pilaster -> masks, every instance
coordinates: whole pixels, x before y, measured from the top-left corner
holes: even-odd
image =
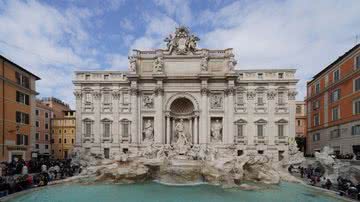
[[[155,90],[154,91],[156,96],[155,99],[155,122],[154,127],[155,125],[155,134],[154,139],[155,143],[165,143],[164,128],[163,124],[164,122],[163,102],[163,96],[164,92],[162,80],[157,80],[157,86]]]
[[[74,93],[76,100],[76,136],[75,140],[76,145],[74,146],[78,147],[81,147],[82,143],[82,108],[82,92],[80,91],[75,91]]]

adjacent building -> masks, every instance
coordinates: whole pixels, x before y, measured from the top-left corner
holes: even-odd
[[[223,153],[235,150],[234,155],[241,155],[250,152],[273,155],[274,160],[280,160],[286,156],[289,142],[295,139],[296,82],[294,69],[279,69],[235,70],[236,61],[232,49],[217,50],[201,49],[196,48],[197,38],[184,27],[176,28],[174,37],[167,38],[167,49],[147,50],[134,50],[134,54],[129,57],[129,71],[76,71],[74,80],[76,101],[76,145],[79,150],[108,158],[117,153],[125,152],[139,153],[150,143],[157,145],[172,145],[176,148],[180,148],[179,155],[187,154],[185,144],[200,145],[214,145],[219,153]]]
[[[52,119],[52,136],[53,140],[52,145],[52,152],[53,158],[58,159],[66,159],[70,157],[70,154],[72,150],[75,143],[76,123],[76,114],[74,110],[65,110],[67,111],[63,111],[63,114],[60,118],[59,116]]]
[[[331,146],[337,154],[350,154],[360,152],[360,43],[341,56],[320,72],[314,76],[312,80],[307,83],[307,96],[306,101],[308,122],[307,127],[308,138],[307,139],[307,150],[308,154],[312,154],[316,151],[320,151],[325,146]]]
[[[306,110],[306,106],[304,101],[296,101],[296,118],[295,122],[296,126],[295,132],[296,130],[296,135],[298,142],[297,142],[299,147],[301,151],[305,152],[306,148],[307,126],[306,128],[307,121]]]
[[[52,108],[47,105],[40,100],[36,100],[35,119],[35,125],[36,129],[35,138],[35,146],[33,150],[33,157],[44,158],[49,158],[51,153],[51,119],[53,115],[53,113]]]
[[[64,117],[64,111],[66,111],[71,110],[69,104],[68,104],[57,98],[53,97],[45,97],[41,99],[41,102],[52,109],[53,114],[53,118],[60,118]]]
[[[35,122],[35,115],[36,101],[35,96],[37,95],[35,82],[40,79],[40,78],[19,65],[0,55],[0,161],[10,161],[15,158],[21,159],[30,160],[31,156],[31,151],[34,146]]]

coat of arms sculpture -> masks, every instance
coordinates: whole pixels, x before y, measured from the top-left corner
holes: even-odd
[[[183,55],[187,54],[190,52],[194,53],[196,50],[197,43],[200,39],[196,36],[192,34],[190,34],[190,32],[188,28],[184,26],[179,26],[181,27],[177,28],[174,36],[170,35],[163,40],[168,43],[167,44],[167,52],[168,50],[171,55],[174,51],[176,54]]]

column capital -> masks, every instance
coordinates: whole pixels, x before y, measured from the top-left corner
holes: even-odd
[[[130,95],[138,95],[140,93],[139,89],[135,87],[131,87],[130,90]]]
[[[95,91],[91,94],[93,95],[95,99],[100,99],[101,97],[101,92],[99,91]]]
[[[121,92],[119,91],[116,91],[112,92],[112,95],[114,99],[119,99],[121,94]]]
[[[82,97],[82,92],[80,91],[74,91],[74,95],[76,98],[77,99],[83,98]]]
[[[202,89],[201,87],[201,95],[205,96],[206,94],[206,96],[209,95],[210,91],[207,87],[203,87]]]
[[[159,86],[157,86],[154,90],[155,95],[158,96],[162,96],[164,93],[164,88]]]
[[[225,90],[225,95],[229,96],[230,95],[234,95],[235,93],[235,88],[234,87],[230,87],[226,89]]]

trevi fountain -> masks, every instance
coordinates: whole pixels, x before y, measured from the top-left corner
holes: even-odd
[[[134,50],[134,54],[129,57],[129,71],[75,71],[76,123],[76,146],[73,152],[73,163],[81,165],[82,171],[79,175],[66,180],[62,183],[9,199],[11,201],[144,201],[208,201],[337,201],[337,199],[297,183],[298,179],[286,172],[289,165],[301,165],[305,160],[302,153],[298,151],[295,139],[295,101],[297,81],[294,77],[295,69],[248,70],[234,69],[237,64],[231,49],[219,50],[199,49],[196,43],[200,40],[185,27],[178,27],[174,33],[165,39],[167,48],[148,51]]]

